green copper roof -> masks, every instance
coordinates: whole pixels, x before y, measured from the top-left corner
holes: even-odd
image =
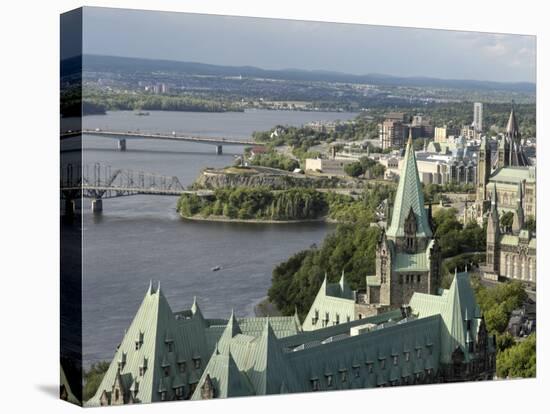
[[[343,274],[339,283],[327,283],[326,275],[312,306],[303,324],[303,330],[309,330],[316,329],[322,326],[332,326],[338,321],[340,323],[346,322],[348,319],[353,320],[355,316],[355,301],[353,293],[345,281]],[[322,321],[326,320],[328,314],[328,321],[324,325]],[[313,322],[317,315],[318,317],[315,324]]]
[[[513,184],[517,184],[523,181],[534,183],[536,178],[535,167],[503,167],[495,172],[489,179],[491,182],[495,182]],[[516,189],[516,187],[512,189]]]
[[[426,210],[424,206],[424,199],[422,189],[419,178],[415,154],[411,138],[409,138],[403,165],[401,172],[393,209],[391,224],[387,231],[387,235],[391,237],[404,237],[404,223],[407,216],[412,208],[417,220],[417,236],[422,237],[431,237],[432,233],[428,221]]]
[[[460,347],[464,353],[467,361],[472,357],[469,354],[468,350],[465,346],[467,337],[475,337],[479,328],[480,318],[480,312],[475,300],[474,293],[470,283],[469,276],[467,272],[455,273],[455,277],[449,290],[443,290],[442,294],[438,296],[415,292],[412,297],[410,303],[412,310],[419,318],[423,318],[438,314],[441,315],[445,328],[440,330],[441,352],[441,361],[445,363],[450,363],[452,354],[456,347]],[[466,320],[471,320],[471,324],[470,333],[468,333]]]
[[[416,254],[398,253],[395,255],[395,259],[392,263],[395,271],[401,272],[410,271],[429,271],[429,264],[427,254],[426,252],[421,252]]]
[[[127,392],[136,382],[140,384],[134,399],[140,402],[152,402],[161,400],[159,389],[166,389],[167,399],[172,399],[175,393],[174,386],[183,381],[187,384],[191,381],[198,380],[202,374],[202,364],[195,367],[194,360],[202,360],[207,361],[212,351],[208,347],[205,335],[207,326],[196,304],[195,313],[191,318],[177,320],[158,285],[156,290],[151,284],[107,371],[96,393],[85,405],[92,406],[100,406],[100,398],[104,391],[110,395],[120,366],[120,380]],[[178,361],[186,361],[185,378],[181,378],[178,367]],[[146,367],[143,373],[140,367]],[[135,345],[142,339],[142,344]],[[124,362],[121,367],[120,362]]]
[[[200,379],[194,393],[191,398],[193,400],[201,399],[201,390],[208,376],[215,390],[214,397],[219,398],[254,395],[255,394],[252,386],[244,374],[240,372],[229,348],[227,348],[221,353],[217,348],[210,359],[203,375]]]

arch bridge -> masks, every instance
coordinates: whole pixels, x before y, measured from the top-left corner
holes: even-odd
[[[65,211],[67,216],[75,212],[75,200],[82,198],[92,198],[92,212],[97,213],[102,212],[103,206],[102,200],[111,198],[136,195],[140,194],[168,196],[180,196],[184,194],[195,194],[199,196],[209,196],[214,193],[209,190],[194,191],[185,189],[176,176],[169,176],[148,172],[125,169],[118,169],[98,163],[81,165],[69,163],[61,167],[61,196],[65,201]]]

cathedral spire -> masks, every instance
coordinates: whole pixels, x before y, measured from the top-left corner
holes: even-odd
[[[411,209],[415,216],[417,229],[416,236],[421,237],[432,237],[432,232],[430,228],[426,210],[424,206],[424,198],[422,188],[420,182],[412,138],[412,131],[409,129],[409,136],[402,167],[400,173],[400,178],[395,198],[391,223],[387,231],[388,237],[405,237],[405,221]]]

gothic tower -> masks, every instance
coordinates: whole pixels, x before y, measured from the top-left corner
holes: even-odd
[[[491,273],[499,274],[499,246],[500,230],[499,215],[497,205],[497,198],[496,185],[493,184],[491,199],[491,208],[488,219],[487,228],[487,245],[486,252],[487,256],[486,258],[487,270]]]
[[[379,292],[379,304],[393,308],[407,304],[414,292],[433,293],[437,292],[440,263],[440,252],[437,241],[433,237],[430,214],[431,208],[424,207],[424,199],[422,187],[420,183],[415,153],[412,142],[411,130],[400,174],[400,178],[392,210],[391,219],[386,230],[382,235],[376,248],[376,279],[379,285],[371,290]]]
[[[488,184],[491,171],[491,151],[487,137],[482,137],[481,144],[478,157],[477,178],[477,192],[476,196],[477,200],[481,203],[487,199],[486,189]]]

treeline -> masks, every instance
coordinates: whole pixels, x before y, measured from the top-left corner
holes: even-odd
[[[202,197],[192,194],[183,194],[178,201],[177,208],[181,215],[185,217],[192,217],[198,215],[203,217],[216,216],[221,216],[231,219],[287,220],[295,220],[316,219],[324,217],[328,212],[328,205],[324,195],[313,189],[297,188],[279,191],[271,191],[266,188],[257,188],[240,187],[232,189],[217,189],[212,197]]]
[[[291,147],[295,156],[302,159],[310,148],[323,142],[333,142],[335,138],[331,133],[318,131],[306,126],[302,127],[284,126],[279,125],[268,131],[254,132],[252,136],[255,142],[267,143],[273,146],[280,146],[287,145]]]
[[[335,232],[328,235],[323,242],[321,247],[302,251],[294,255],[274,269],[272,275],[272,283],[268,293],[269,300],[275,304],[283,315],[292,315],[296,307],[301,318],[304,318],[312,304],[326,273],[330,282],[337,282],[344,270],[346,278],[353,290],[365,286],[365,275],[374,274],[375,262],[375,251],[380,232],[379,227],[372,227],[365,223],[361,225],[347,223],[338,225]]]
[[[272,272],[272,284],[268,292],[269,300],[275,304],[284,315],[292,315],[296,306],[301,317],[305,316],[315,297],[326,273],[330,282],[336,282],[344,269],[348,281],[353,289],[365,288],[365,276],[374,273],[375,251],[380,232],[378,227],[369,225],[376,219],[376,210],[385,199],[392,198],[395,190],[392,186],[374,186],[366,189],[359,200],[354,200],[350,197],[331,193],[326,194],[331,218],[340,221],[335,231],[327,236],[321,246],[299,252],[277,266]]]
[[[380,178],[384,176],[385,168],[382,164],[367,157],[361,157],[360,160],[346,165],[344,168],[346,174],[352,177],[358,177],[364,174],[368,173],[369,178]]]
[[[187,96],[175,95],[154,95],[143,93],[128,93],[120,92],[118,93],[89,93],[84,95],[83,102],[85,111],[91,108],[92,112],[84,112],[84,115],[97,112],[99,110],[105,111],[110,110],[155,110],[178,111],[203,112],[242,112],[243,110],[240,106],[231,102]]]
[[[253,165],[274,168],[289,171],[293,171],[298,168],[300,168],[300,163],[296,160],[282,154],[278,153],[274,150],[272,150],[267,153],[261,154],[254,154],[254,156],[249,158],[249,163]]]
[[[444,208],[436,211],[433,215],[433,221],[435,229],[434,236],[438,238],[443,258],[456,256],[460,254],[467,253],[483,252],[486,248],[486,224],[482,227],[472,221],[463,225],[457,218],[458,211],[454,208]]]
[[[516,343],[515,338],[506,330],[512,311],[521,307],[528,297],[520,281],[512,281],[489,288],[480,283],[479,279],[472,279],[477,301],[483,314],[488,332],[496,336],[497,352],[497,374],[500,378],[511,377],[534,377],[536,373],[536,342],[534,333],[522,342]]]

